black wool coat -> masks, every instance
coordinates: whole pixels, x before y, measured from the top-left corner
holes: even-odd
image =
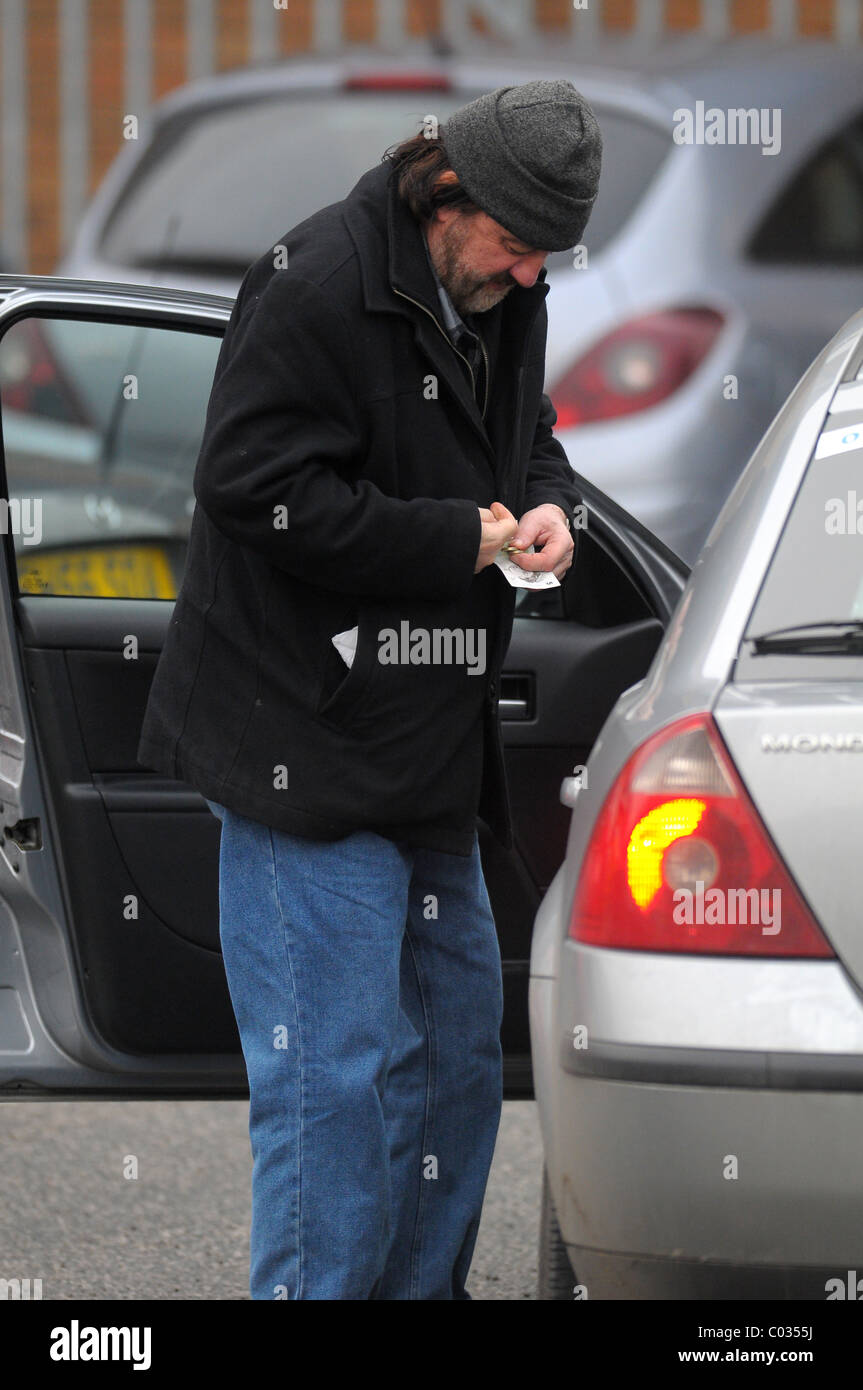
[[[531,289],[515,287],[496,308],[476,317],[491,364],[487,400],[475,401],[470,366],[448,339],[419,224],[397,195],[388,161],[364,174],[346,198],[314,214],[285,235],[286,269],[271,248],[253,263],[243,278],[219,354],[194,481],[195,498],[185,572],[150,690],[137,759],[247,817],[298,836],[334,840],[363,829],[415,846],[467,855],[479,814],[507,848],[512,836],[497,708],[500,669],[511,634],[515,592],[495,565],[474,575],[481,530],[478,508],[499,499],[516,515],[547,501],[570,511],[580,501],[564,451],[551,435],[556,416],[542,389],[547,321],[545,272]],[[357,653],[349,669],[330,638],[357,625]]]

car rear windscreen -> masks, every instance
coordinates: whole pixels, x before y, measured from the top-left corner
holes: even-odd
[[[418,132],[427,113],[441,121],[480,92],[432,92],[320,92],[200,108],[171,117],[161,127],[120,195],[103,233],[99,249],[104,259],[117,265],[168,268],[240,277],[249,264],[284,233],[315,211],[346,196],[361,175],[378,163],[386,149]],[[584,240],[591,252],[598,252],[625,224],[672,147],[670,134],[627,112],[595,106],[605,145],[600,190]],[[547,266],[572,265],[570,252],[550,255]]]
[[[846,656],[838,648],[820,656],[802,649],[779,656],[772,650],[755,653],[753,643],[768,634],[791,634],[792,646],[826,626],[826,633],[863,622],[863,486],[860,481],[863,464],[863,426],[858,415],[831,416],[803,478],[747,626],[734,678],[741,681],[779,678],[820,679],[863,674],[863,662],[856,647],[850,647]]]

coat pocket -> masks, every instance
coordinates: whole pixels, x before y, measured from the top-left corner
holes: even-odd
[[[353,623],[347,622],[325,635],[330,650],[325,658],[323,683],[315,717],[330,725],[341,729],[349,724],[352,716],[360,707],[367,692],[377,659],[377,623],[374,613],[368,604],[358,609]],[[343,658],[332,644],[331,638],[352,625],[358,628],[356,649],[352,664],[348,667]]]

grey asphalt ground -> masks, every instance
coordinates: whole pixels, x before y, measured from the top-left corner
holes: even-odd
[[[107,1299],[212,1300],[247,1299],[250,1156],[245,1102],[36,1102],[0,1103],[0,1278],[41,1279],[43,1300]],[[535,1102],[506,1102],[468,1289],[476,1300],[534,1299],[542,1153]],[[124,1177],[131,1157],[137,1160],[137,1178]]]

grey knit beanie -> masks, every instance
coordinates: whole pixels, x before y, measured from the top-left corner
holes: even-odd
[[[580,243],[597,194],[601,163],[602,137],[590,105],[569,81],[561,79],[501,87],[466,104],[449,117],[440,132],[449,162],[472,201],[514,236],[532,247],[548,251],[564,250]]]

